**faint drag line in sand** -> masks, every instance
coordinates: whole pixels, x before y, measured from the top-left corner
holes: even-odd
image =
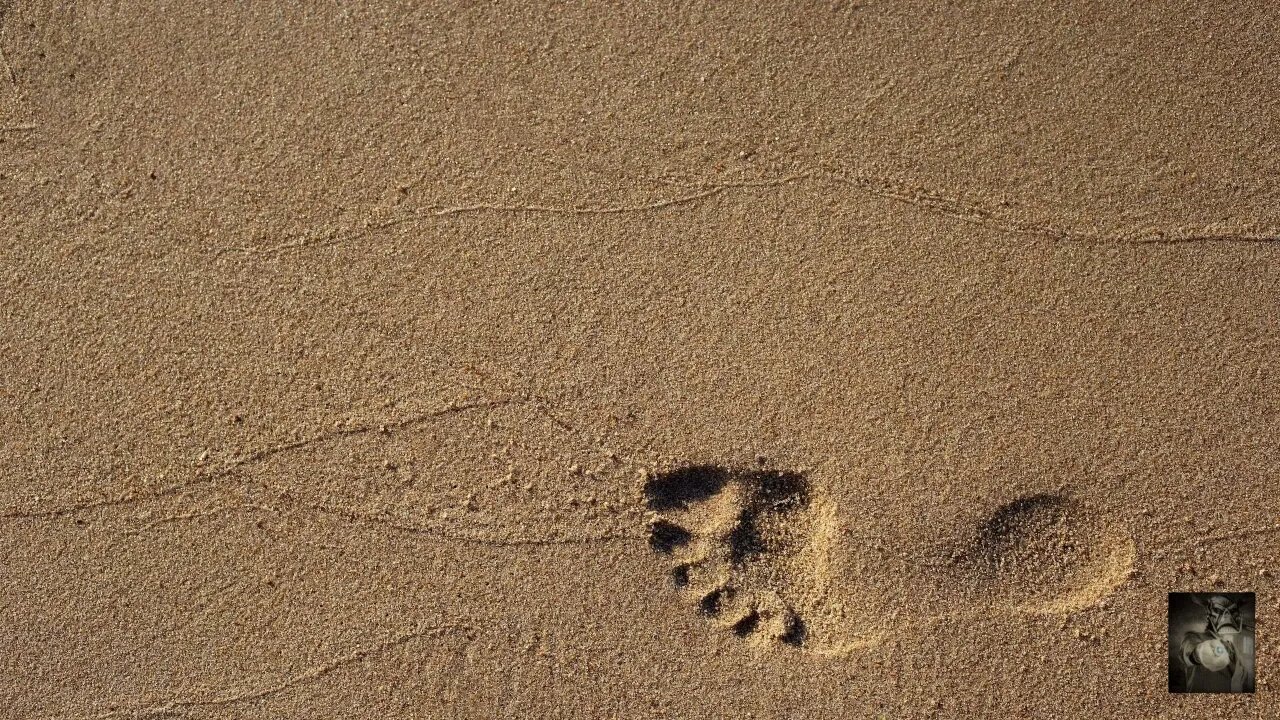
[[[823,169],[813,177],[855,188],[873,196],[906,204],[916,209],[967,223],[1020,235],[1054,241],[1119,245],[1124,244],[1230,242],[1280,242],[1280,229],[1261,229],[1255,226],[1236,228],[1207,227],[1198,229],[1153,230],[1106,234],[1095,233],[1011,218],[997,210],[930,188],[912,185],[887,177],[843,173],[835,170]]]
[[[936,190],[903,182],[889,177],[850,173],[826,167],[818,167],[776,180],[721,185],[716,183],[675,183],[692,187],[734,188],[775,187],[805,181],[845,186],[875,197],[908,205],[918,210],[972,224],[1021,235],[1054,241],[1108,244],[1162,244],[1216,242],[1280,242],[1280,229],[1268,229],[1250,225],[1235,228],[1216,226],[1193,229],[1177,228],[1171,231],[1155,229],[1108,234],[1094,233],[1010,218],[997,210]]]
[[[1199,544],[1210,544],[1230,540],[1252,537],[1259,537],[1276,534],[1280,534],[1280,523],[1274,524],[1239,528],[1215,533],[1196,535],[1186,539],[1167,536],[1152,538],[1149,544],[1150,548],[1164,550],[1179,546],[1187,547]],[[1161,520],[1162,526],[1171,525],[1176,521],[1170,520]]]
[[[246,512],[269,512],[274,515],[284,516],[303,510],[331,516],[355,523],[393,530],[397,532],[461,543],[480,544],[492,547],[513,547],[568,546],[575,544],[597,544],[644,539],[644,534],[623,531],[575,536],[530,537],[501,538],[456,532],[444,528],[444,525],[428,525],[412,523],[336,505],[299,501],[284,489],[263,483],[255,483],[257,487],[278,496],[286,507],[273,506],[258,502],[244,502],[220,506],[213,509],[167,516],[138,527],[124,530],[124,534],[135,536],[164,525]]]
[[[605,544],[613,542],[645,539],[643,534],[622,531],[608,532],[592,535],[558,537],[553,533],[551,537],[520,537],[500,538],[447,531],[440,527],[400,522],[393,519],[366,514],[349,508],[309,503],[297,503],[298,507],[341,518],[353,522],[378,526],[404,533],[426,536],[449,541],[497,547],[527,547]]]
[[[1253,528],[1247,528],[1210,535],[1197,536],[1190,541],[1193,543],[1212,543],[1226,540],[1266,535],[1280,533],[1280,524]],[[1181,544],[1176,541],[1170,541],[1169,545],[1176,544]]]
[[[140,526],[128,529],[123,533],[129,535],[139,535],[158,527],[174,523],[232,514],[254,510],[265,511],[273,511],[269,506],[253,503],[244,503],[233,505],[221,506],[208,509],[161,517],[146,523]]]
[[[914,186],[886,177],[844,173],[831,170],[823,170],[823,177],[831,182],[853,188],[875,197],[905,204],[922,211],[965,222],[1017,234],[1059,241],[1078,241],[1094,239],[1091,235],[1058,227],[1015,220],[1003,217],[995,211],[922,186]]]
[[[305,234],[287,242],[265,247],[223,247],[212,251],[219,256],[234,253],[250,256],[275,256],[294,250],[336,246],[397,226],[429,219],[468,214],[494,213],[580,216],[642,213],[690,205],[736,190],[777,188],[804,183],[843,186],[874,197],[904,204],[923,212],[1008,233],[1049,241],[1121,245],[1127,244],[1258,243],[1280,243],[1280,229],[1249,225],[1237,227],[1217,225],[1188,228],[1134,230],[1103,234],[1011,218],[1001,211],[940,191],[887,177],[848,173],[826,168],[811,168],[784,177],[750,181],[713,182],[657,180],[665,183],[698,190],[689,193],[641,204],[604,206],[568,205],[522,205],[483,203],[453,206],[434,204],[402,216],[380,220],[366,219],[362,227]]]
[[[518,533],[506,538],[448,530],[442,525],[426,525],[403,521],[383,515],[372,514],[338,504],[310,502],[297,498],[291,490],[258,480],[246,479],[248,483],[270,494],[285,507],[246,501],[159,517],[124,531],[128,535],[138,535],[166,525],[240,513],[265,512],[283,516],[295,511],[307,511],[344,519],[350,522],[381,527],[403,533],[456,542],[498,547],[525,547],[581,545],[643,539],[643,533],[622,530],[575,536],[556,527],[548,537],[522,537]],[[408,429],[433,419],[460,412],[481,409],[491,410],[517,404],[531,404],[538,413],[566,431],[573,432],[573,427],[559,421],[543,407],[544,400],[526,394],[495,400],[459,404],[392,422],[346,428],[272,446],[238,458],[218,469],[154,492],[36,511],[10,509],[0,514],[0,519],[52,519],[99,509],[132,505],[174,495],[198,486],[210,484],[243,468],[280,454],[327,442],[374,432],[380,433]]]
[[[215,482],[242,467],[263,461],[281,453],[340,438],[360,435],[377,431],[409,428],[443,416],[479,409],[494,409],[526,401],[518,397],[450,404],[441,409],[378,425],[361,425],[317,434],[309,437],[264,448],[235,459],[215,470],[199,473],[194,478],[155,491],[40,510],[26,510],[11,507],[0,512],[0,520],[52,519],[98,509],[131,505],[158,498],[171,496],[190,488]]]
[[[473,641],[480,628],[468,625],[452,624],[423,625],[383,642],[357,650],[274,683],[205,698],[185,697],[141,704],[125,708],[115,708],[92,715],[71,715],[53,716],[48,720],[110,720],[116,718],[150,718],[166,716],[188,709],[219,707],[262,701],[289,690],[308,685],[339,669],[374,659],[418,639],[450,631],[468,633],[467,641]]]
[[[623,205],[594,207],[583,206],[509,205],[484,203],[451,207],[445,206],[431,206],[426,214],[434,216],[442,216],[484,212],[530,213],[569,215],[599,215],[635,213],[678,206],[694,202],[717,195],[726,190],[730,186],[715,186],[699,192],[639,205],[627,206]]]
[[[428,525],[400,521],[388,516],[372,514],[334,504],[302,502],[292,497],[290,491],[258,481],[250,481],[263,490],[277,496],[283,506],[276,506],[260,503],[235,503],[201,511],[168,516],[125,531],[128,535],[138,535],[163,525],[225,515],[258,512],[284,516],[301,511],[307,511],[339,518],[349,522],[389,529],[396,532],[454,542],[497,547],[524,547],[604,544],[626,540],[642,540],[645,536],[640,533],[622,531],[576,536],[570,534],[558,535],[552,532],[550,537],[522,537],[518,535],[504,538],[446,530],[444,526]]]
[[[367,221],[364,227],[353,231],[334,231],[316,236],[306,236],[278,245],[262,248],[243,247],[219,249],[218,255],[235,252],[251,255],[275,255],[295,249],[327,247],[358,239],[368,234],[427,218],[486,212],[531,213],[566,215],[598,215],[634,213],[684,205],[719,194],[728,188],[722,187],[636,206],[609,206],[599,207],[581,206],[505,205],[485,203],[459,206],[433,205],[405,216],[381,221]]]
[[[288,242],[263,248],[243,247],[226,247],[215,250],[216,254],[240,253],[246,255],[277,255],[294,249],[327,247],[358,239],[371,233],[430,218],[483,213],[544,214],[569,216],[633,214],[678,207],[716,196],[735,188],[766,187],[788,184],[806,179],[807,174],[771,180],[734,182],[710,184],[695,192],[636,205],[592,206],[515,205],[486,203],[453,206],[434,204],[405,216],[379,221],[366,220],[364,227],[348,231],[337,230],[301,237]]]
[[[1116,240],[1116,244],[1191,244],[1215,242],[1248,243],[1271,243],[1280,242],[1280,233],[1272,232],[1262,229],[1255,229],[1244,228],[1239,231],[1220,234],[1208,234],[1203,231],[1177,231],[1173,233],[1155,232],[1153,235]]]

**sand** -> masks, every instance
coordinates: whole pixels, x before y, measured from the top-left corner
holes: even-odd
[[[0,2],[0,716],[10,718],[1132,718],[1269,718],[1280,714],[1270,633],[1280,552],[1280,49],[1280,17],[1266,2],[1109,4],[881,3],[534,6],[530,4],[79,2]],[[1256,695],[1170,695],[1167,690],[1166,592],[1256,591],[1259,683]]]

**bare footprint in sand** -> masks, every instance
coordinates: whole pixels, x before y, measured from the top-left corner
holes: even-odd
[[[837,527],[835,507],[802,473],[766,468],[737,468],[706,464],[686,466],[650,475],[643,490],[651,514],[648,537],[652,550],[670,558],[671,581],[687,595],[700,612],[734,634],[760,646],[797,647],[823,655],[836,655],[875,646],[883,637],[909,623],[991,613],[992,598],[997,598],[1000,612],[1025,615],[1064,614],[1091,607],[1115,591],[1127,579],[1135,559],[1132,540],[1108,531],[1080,502],[1062,494],[1031,494],[1003,503],[975,525],[940,543],[903,552],[903,564],[882,571],[899,573],[895,584],[919,590],[919,597],[899,598],[916,613],[869,616],[856,610],[883,596],[874,577],[843,577],[830,561]]]

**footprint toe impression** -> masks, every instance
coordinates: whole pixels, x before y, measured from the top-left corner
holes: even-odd
[[[755,642],[802,646],[808,638],[805,608],[810,604],[816,560],[813,548],[816,527],[808,481],[800,473],[770,469],[737,469],[715,465],[693,465],[650,476],[644,488],[646,505],[657,517],[649,524],[649,547],[673,560],[670,575],[673,584],[691,597],[697,611],[737,636]]]

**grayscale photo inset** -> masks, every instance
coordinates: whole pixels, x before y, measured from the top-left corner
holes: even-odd
[[[1256,685],[1255,617],[1255,593],[1169,593],[1169,691],[1179,693],[1253,693]]]

